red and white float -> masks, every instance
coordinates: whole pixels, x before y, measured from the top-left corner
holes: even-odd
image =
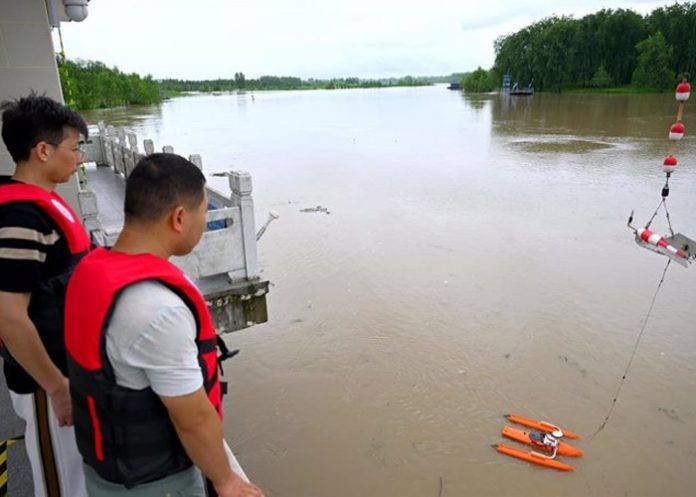
[[[689,82],[682,82],[677,86],[676,91],[676,99],[681,102],[688,100],[690,96],[690,92],[691,88]]]
[[[684,124],[680,122],[676,122],[671,126],[669,134],[669,139],[675,141],[680,141],[683,137],[685,132],[685,128]]]

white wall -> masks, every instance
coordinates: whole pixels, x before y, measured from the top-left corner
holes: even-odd
[[[45,0],[0,0],[0,101],[25,96],[32,90],[63,102],[62,92],[59,80]],[[0,174],[11,174],[14,169],[14,163],[0,139]],[[59,192],[77,209],[77,179],[61,186]]]

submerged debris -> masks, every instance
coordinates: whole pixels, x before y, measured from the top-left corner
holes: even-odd
[[[610,143],[594,140],[570,139],[558,139],[551,141],[538,141],[524,140],[513,142],[514,145],[523,149],[524,151],[532,153],[585,153],[593,151],[611,148],[614,146]]]
[[[675,421],[679,422],[684,423],[684,420],[681,418],[676,410],[671,408],[658,407],[656,411],[660,412],[665,415],[672,420]]]

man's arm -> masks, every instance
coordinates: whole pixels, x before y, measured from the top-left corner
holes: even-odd
[[[37,329],[29,317],[28,310],[31,294],[27,293],[0,292],[0,337],[8,350],[14,358],[48,394],[51,404],[60,426],[72,425],[72,415],[68,381],[51,360],[39,336]]]
[[[263,497],[261,490],[254,485],[245,482],[231,470],[227,456],[224,449],[222,423],[202,387],[192,393],[186,395],[171,397],[159,396],[167,409],[178,435],[188,455],[194,463],[213,484],[220,497]]]

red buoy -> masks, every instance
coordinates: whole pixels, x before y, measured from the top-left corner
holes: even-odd
[[[683,137],[685,132],[685,128],[684,124],[680,122],[676,122],[671,126],[669,134],[669,139],[675,141],[681,140]]]
[[[690,93],[691,88],[689,82],[682,82],[677,86],[676,91],[676,99],[681,102],[688,100]]]
[[[676,169],[677,163],[677,158],[672,155],[668,155],[664,160],[663,165],[663,171],[666,173],[670,174]]]

